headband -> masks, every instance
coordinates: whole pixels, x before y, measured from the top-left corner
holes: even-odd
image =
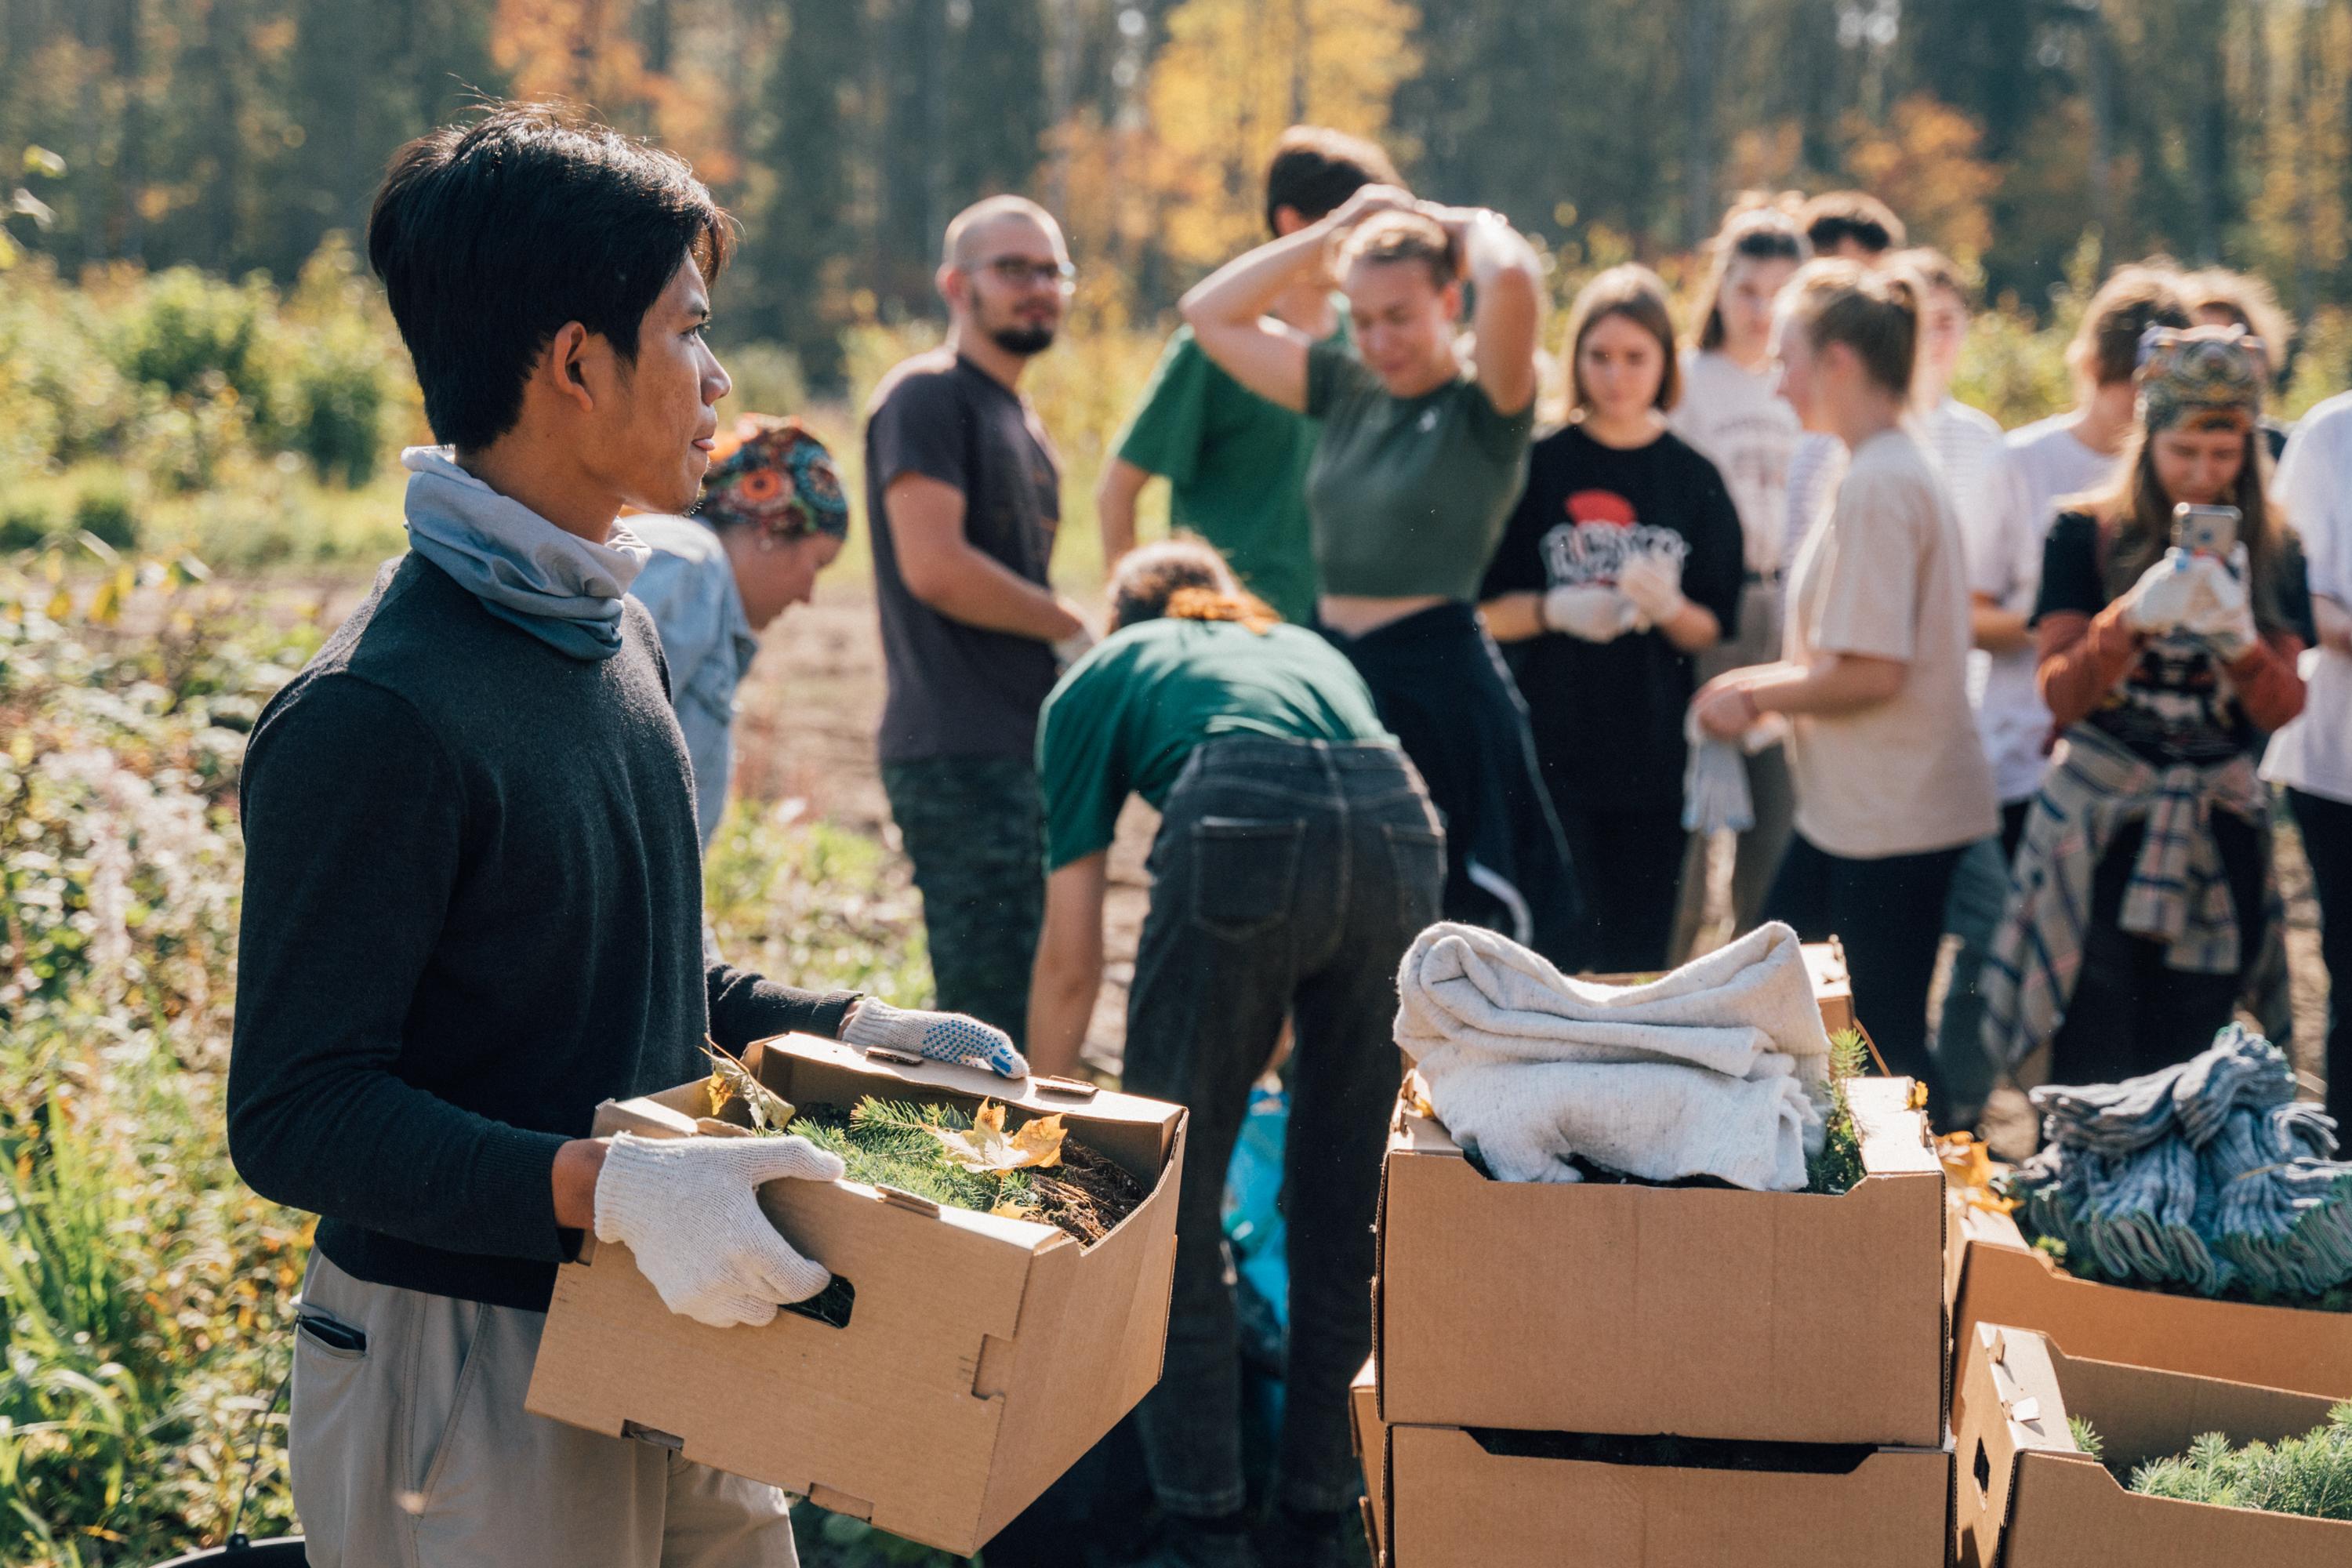
[[[2140,417],[2144,427],[2152,433],[2185,425],[2196,428],[2252,425],[2260,415],[2267,367],[2263,343],[2237,327],[2200,327],[2185,331],[2159,325],[2149,328],[2140,340],[2137,379]]]
[[[703,497],[695,515],[715,529],[750,525],[780,542],[817,534],[845,539],[850,520],[845,494],[829,453],[821,441],[798,420],[746,414],[721,440],[705,478]]]

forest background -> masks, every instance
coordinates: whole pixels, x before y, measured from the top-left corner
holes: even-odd
[[[1062,215],[1082,279],[1068,330],[1027,383],[1064,458],[1065,526],[1055,574],[1076,592],[1100,579],[1089,495],[1106,447],[1155,358],[1181,289],[1261,234],[1261,163],[1282,126],[1311,120],[1380,137],[1424,195],[1502,208],[1549,256],[1555,311],[1597,266],[1640,258],[1687,291],[1723,204],[1740,189],[1872,188],[1983,285],[1958,390],[2014,426],[2064,404],[2063,341],[2104,268],[2152,251],[2259,272],[2294,318],[2287,413],[2352,383],[2352,0],[0,0],[0,1563],[133,1563],[290,1522],[278,1396],[308,1221],[245,1190],[221,1149],[219,1095],[234,995],[239,756],[253,717],[402,544],[395,450],[425,435],[404,353],[353,248],[386,154],[482,96],[562,96],[687,155],[742,226],[740,264],[719,286],[715,339],[739,385],[731,407],[809,413],[857,484],[856,407],[880,371],[940,331],[929,277],[947,217],[983,192],[1024,189]],[[871,724],[879,686],[859,531],[814,605],[780,622],[746,694],[735,807],[706,868],[709,908],[730,953],[766,973],[920,1002],[929,983],[916,906],[872,779]],[[921,1551],[812,1513],[802,1539],[813,1565],[926,1561]],[[1139,874],[1115,858],[1114,955],[1143,904]],[[1121,1019],[1117,963],[1093,1034],[1114,1065]]]

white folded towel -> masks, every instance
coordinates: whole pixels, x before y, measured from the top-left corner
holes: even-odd
[[[1828,1082],[1829,1046],[1794,931],[1771,923],[1650,984],[1622,987],[1570,979],[1538,954],[1492,931],[1451,922],[1433,926],[1418,938],[1401,965],[1396,1043],[1415,1060],[1433,1109],[1453,1135],[1502,1181],[1578,1181],[1571,1156],[1647,1181],[1708,1175],[1758,1190],[1798,1190],[1806,1184],[1805,1155],[1822,1136],[1819,1093]]]

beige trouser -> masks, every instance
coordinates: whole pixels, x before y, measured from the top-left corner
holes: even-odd
[[[307,1328],[297,1331],[289,1437],[293,1495],[312,1568],[793,1568],[797,1562],[785,1496],[774,1488],[727,1475],[646,1443],[598,1435],[526,1413],[522,1405],[545,1321],[544,1314],[362,1282],[314,1252],[303,1288],[303,1310],[364,1333],[364,1349],[340,1349]]]

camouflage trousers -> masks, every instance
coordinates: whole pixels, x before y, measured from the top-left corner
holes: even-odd
[[[922,899],[938,1007],[971,1015],[1004,1030],[1020,1045],[1024,1037],[1032,966],[1042,921],[1044,891],[1043,809],[1037,773],[1028,760],[1010,757],[960,757],[883,764],[880,777]]]

